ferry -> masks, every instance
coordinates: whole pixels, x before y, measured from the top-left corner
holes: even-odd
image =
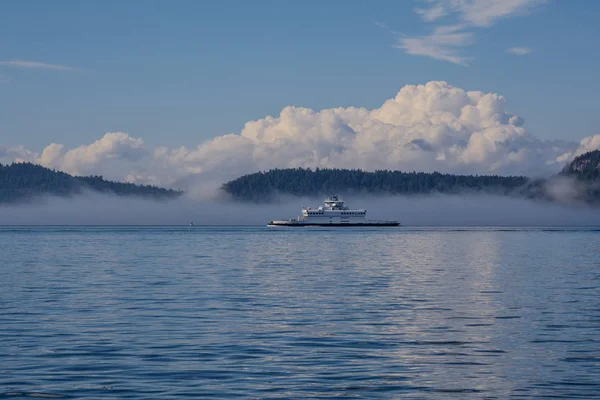
[[[266,225],[271,227],[280,226],[290,226],[294,227],[309,226],[343,227],[352,226],[356,227],[373,226],[383,227],[392,226],[400,226],[399,221],[389,220],[366,220],[367,209],[352,209],[345,205],[345,203],[338,195],[333,195],[323,201],[323,205],[315,209],[308,207],[302,207],[302,216],[286,220],[275,220],[271,221]]]

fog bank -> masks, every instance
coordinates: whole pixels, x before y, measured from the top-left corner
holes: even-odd
[[[188,225],[191,221],[196,225],[264,225],[274,219],[285,219],[298,216],[302,206],[318,207],[323,198],[282,197],[277,204],[253,204],[184,196],[175,200],[162,201],[93,193],[87,193],[70,199],[47,197],[38,203],[0,206],[0,225]],[[600,226],[600,209],[535,202],[528,200],[481,194],[464,195],[397,196],[346,196],[344,199],[350,207],[367,208],[368,219],[396,219],[406,226],[591,226]]]

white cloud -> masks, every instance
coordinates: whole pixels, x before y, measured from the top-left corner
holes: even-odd
[[[33,161],[37,155],[35,153],[27,149],[23,146],[7,147],[9,146],[0,145],[0,163],[22,162]]]
[[[525,128],[523,119],[507,111],[505,98],[498,94],[464,90],[439,81],[433,81],[423,85],[409,85],[402,87],[395,97],[387,100],[380,107],[373,109],[351,107],[316,110],[291,106],[283,108],[279,115],[247,122],[240,133],[218,136],[192,147],[145,149],[142,140],[123,133],[109,133],[94,143],[68,150],[61,144],[50,144],[39,154],[22,148],[0,148],[0,160],[28,160],[76,174],[101,174],[111,179],[173,186],[185,189],[215,187],[224,181],[249,173],[273,168],[314,167],[359,168],[366,170],[387,169],[411,171],[442,172],[475,174],[521,174],[536,176],[556,173],[577,154],[600,148],[600,135],[583,138],[581,142],[545,141],[534,136]]]
[[[532,11],[534,7],[546,2],[546,0],[468,0],[464,1],[444,0],[439,0],[454,11],[458,13],[460,19],[477,27],[489,27],[495,24],[498,20],[515,16],[520,16],[527,15]]]
[[[558,161],[564,163],[569,161],[578,156],[588,152],[600,149],[600,134],[596,134],[596,135],[583,138],[580,142],[578,147],[577,147],[571,151],[566,152],[557,158]]]
[[[532,51],[532,49],[531,48],[523,47],[513,47],[508,49],[507,48],[506,52],[511,54],[518,55],[526,55],[531,53]]]
[[[514,16],[522,16],[531,13],[534,7],[547,2],[547,0],[423,0],[430,6],[416,9],[414,11],[421,15],[424,20],[428,22],[436,21],[440,18],[448,15],[452,15],[458,20],[471,26],[482,27],[489,27],[495,24],[498,20]]]
[[[403,36],[399,37],[397,47],[405,50],[406,54],[426,56],[436,59],[464,65],[469,58],[460,54],[460,48],[475,44],[475,34],[472,30],[476,28],[489,28],[502,19],[529,14],[537,6],[547,1],[545,0],[423,0],[428,6],[421,8],[416,8],[415,12],[420,15],[425,22],[433,22],[445,17],[452,20],[450,25],[436,26],[429,35],[408,37]]]
[[[63,71],[78,71],[81,69],[62,65],[52,64],[41,62],[34,61],[16,60],[9,60],[7,61],[0,61],[0,66],[4,66],[25,69],[43,69]]]
[[[393,47],[404,49],[407,54],[427,56],[435,59],[447,61],[457,64],[467,65],[468,58],[459,55],[458,48],[472,45],[475,41],[473,32],[459,32],[460,26],[443,26],[435,29],[433,33],[429,35],[418,37],[411,37],[401,38],[398,43]]]
[[[66,151],[62,144],[53,143],[45,147],[40,155],[35,157],[31,160],[47,167],[61,170],[76,175],[82,175],[95,173],[102,170],[103,163],[110,162],[117,162],[121,161],[134,162],[141,160],[147,154],[147,150],[143,148],[143,140],[138,138],[132,138],[127,133],[107,133],[100,139],[87,146],[81,146]]]
[[[428,8],[416,8],[415,11],[416,13],[420,14],[425,21],[430,22],[434,21],[444,16],[448,13],[446,9],[443,4],[438,3]]]

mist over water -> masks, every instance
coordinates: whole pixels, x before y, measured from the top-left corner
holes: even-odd
[[[274,219],[285,219],[299,216],[303,206],[319,207],[323,199],[319,197],[282,197],[275,204],[261,204],[234,202],[213,197],[195,197],[187,195],[171,200],[154,200],[93,193],[87,193],[73,198],[47,197],[36,203],[0,206],[0,225],[188,225],[191,221],[196,225],[263,225]],[[493,195],[475,194],[469,195],[387,196],[357,195],[343,197],[349,207],[367,208],[367,219],[394,219],[406,226],[600,226],[600,210],[589,207],[561,205]]]

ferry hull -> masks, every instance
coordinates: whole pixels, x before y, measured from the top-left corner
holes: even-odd
[[[266,225],[269,226],[299,227],[315,226],[318,227],[386,227],[399,226],[402,225],[398,222],[392,221],[353,223],[327,223],[305,222],[299,222],[277,221],[273,221]]]

